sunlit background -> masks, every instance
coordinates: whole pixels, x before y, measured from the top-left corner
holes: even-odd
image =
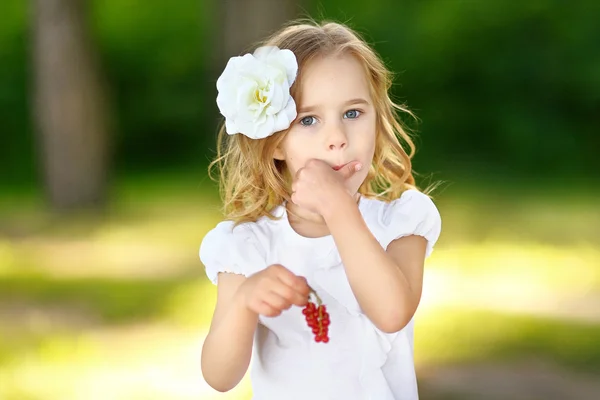
[[[226,61],[289,18],[306,15],[346,22],[360,31],[396,73],[395,98],[415,111],[421,121],[407,121],[417,136],[418,152],[414,160],[421,187],[442,180],[434,198],[443,218],[443,233],[426,267],[425,290],[417,317],[415,353],[421,396],[425,400],[476,399],[600,399],[600,109],[600,2],[505,1],[289,0],[153,0],[2,0],[0,14],[0,400],[59,400],[250,399],[251,391],[247,378],[232,392],[220,395],[203,383],[198,362],[215,301],[215,289],[207,280],[196,252],[203,237],[220,219],[218,192],[206,173],[207,162],[214,154],[217,115],[215,81]]]

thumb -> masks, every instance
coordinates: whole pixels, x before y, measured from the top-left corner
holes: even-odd
[[[362,170],[362,164],[358,161],[354,161],[349,163],[340,170],[341,175],[344,179],[348,179],[358,171]]]

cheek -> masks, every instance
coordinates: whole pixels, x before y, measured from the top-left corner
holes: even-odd
[[[310,149],[314,147],[309,144],[299,135],[293,135],[293,131],[289,133],[285,144],[286,162],[288,169],[292,172],[294,172],[301,168],[311,156]]]
[[[298,153],[297,149],[292,146],[286,150],[286,156],[285,160],[286,166],[290,173],[294,176],[297,171],[303,166],[303,160],[302,155]]]
[[[360,128],[358,133],[356,136],[356,143],[361,150],[360,151],[361,155],[366,158],[373,157],[376,145],[376,130],[374,124],[366,124]]]
[[[286,161],[286,164],[288,169],[292,175],[292,176],[296,176],[295,175],[299,168],[300,168],[298,164],[297,159],[292,156],[293,157],[289,157]]]
[[[371,159],[373,158],[376,146],[376,139],[374,134],[373,137],[370,142],[369,153]]]

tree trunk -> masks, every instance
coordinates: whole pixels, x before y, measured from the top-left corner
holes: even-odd
[[[102,206],[105,200],[108,174],[108,125],[105,102],[93,45],[87,28],[85,0],[32,0],[33,53],[35,116],[47,195],[53,208],[63,211],[85,208],[94,208]]]
[[[250,50],[252,46],[279,28],[286,22],[296,17],[301,10],[301,4],[306,1],[282,0],[220,0],[219,4],[221,16],[219,43],[217,43],[217,71],[222,72],[228,59]]]

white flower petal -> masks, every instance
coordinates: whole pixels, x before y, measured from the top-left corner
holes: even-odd
[[[298,68],[296,58],[293,52],[289,50],[282,50],[281,59],[282,59],[282,63],[285,67],[288,83],[290,87],[294,82],[297,76]]]
[[[254,81],[245,79],[238,83],[236,93],[236,97],[235,102],[237,107],[242,108],[246,107],[251,104],[255,103],[254,94],[258,87],[257,83]]]
[[[277,53],[278,55],[282,50],[275,46],[263,46],[256,49],[253,54],[254,58],[262,62],[267,62],[270,58],[274,56],[277,57]]]
[[[232,57],[228,62],[223,72],[217,81],[217,91],[227,90],[229,84],[233,81],[237,79],[241,70],[243,70],[243,65],[247,63],[253,57],[249,55],[246,55],[242,57]]]
[[[264,138],[269,136],[276,132],[274,128],[274,124],[275,122],[273,117],[267,117],[264,121],[263,123],[256,124],[255,134],[256,138]]]
[[[296,116],[296,108],[294,100],[290,97],[290,101],[287,106],[287,107],[275,116],[276,120],[275,121],[274,128],[276,132],[289,128],[290,124],[295,120]]]
[[[293,98],[291,97],[290,97],[285,109],[282,112],[282,114],[285,114],[289,120],[290,125],[296,118],[297,116],[297,111],[296,104]]]
[[[220,113],[226,118],[230,117],[234,112],[235,108],[232,106],[232,102],[229,97],[227,93],[221,92],[223,93],[219,93],[216,100]]]
[[[283,113],[281,113],[273,117],[275,119],[274,124],[274,128],[275,132],[281,131],[288,128],[290,124],[290,122],[286,115]]]
[[[289,86],[294,82],[297,75],[298,66],[296,58],[293,52],[288,49],[279,49],[273,46],[266,46],[260,48],[255,51],[254,56],[269,65],[277,68],[286,74]]]
[[[257,139],[268,136],[268,135],[260,137],[259,136],[263,135],[261,130],[266,120],[264,116],[255,120],[248,120],[240,121],[238,127],[239,131],[250,138]]]
[[[272,88],[270,102],[271,103],[268,111],[266,112],[271,115],[272,115],[281,111],[284,107],[287,102],[288,98],[292,98],[288,95],[285,94],[290,92],[286,85],[285,89],[282,85],[277,85]]]
[[[226,119],[225,122],[225,126],[227,134],[232,135],[239,133],[241,133],[240,131],[233,120],[231,119]]]

